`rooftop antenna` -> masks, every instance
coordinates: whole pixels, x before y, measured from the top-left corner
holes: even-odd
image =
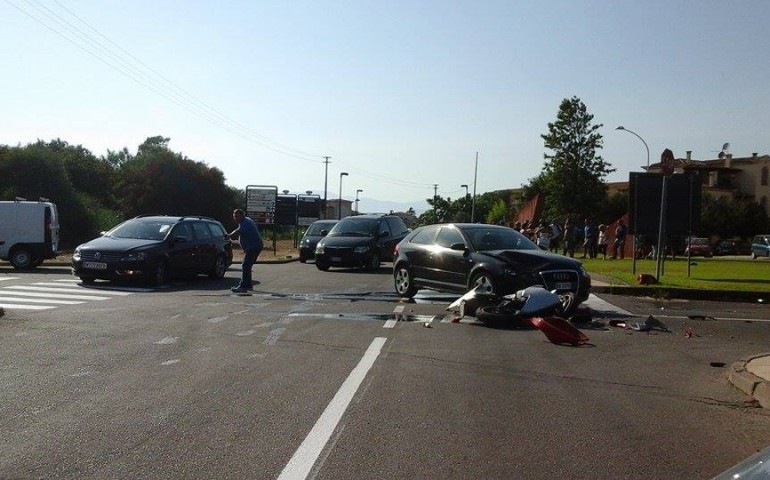
[[[730,144],[728,143],[724,143],[721,151],[718,155],[718,158],[721,159],[725,157],[729,152]]]

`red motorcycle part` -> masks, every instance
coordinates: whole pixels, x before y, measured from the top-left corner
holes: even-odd
[[[550,316],[552,317],[534,317],[529,319],[529,323],[534,327],[540,330],[546,337],[550,341],[555,344],[570,344],[574,346],[579,346],[588,342],[589,338],[577,328],[561,317]]]

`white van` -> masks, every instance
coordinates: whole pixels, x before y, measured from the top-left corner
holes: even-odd
[[[14,201],[0,201],[0,259],[9,261],[15,269],[25,269],[37,267],[46,259],[54,258],[59,252],[59,221],[56,205],[41,197],[40,201],[27,201],[21,198]]]

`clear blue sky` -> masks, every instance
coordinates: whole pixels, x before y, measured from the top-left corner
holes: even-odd
[[[464,193],[461,184],[473,186],[474,158],[479,153],[477,192],[519,187],[542,170],[544,149],[542,138],[562,99],[577,96],[584,101],[605,139],[601,155],[618,170],[607,179],[618,182],[647,162],[644,146],[637,137],[614,129],[621,124],[645,138],[654,163],[666,147],[682,158],[689,149],[696,159],[712,159],[726,141],[735,157],[770,153],[770,65],[770,1],[331,1],[0,0],[0,143],[14,145],[57,138],[86,147],[97,155],[127,147],[132,153],[147,136],[170,136],[172,149],[222,170],[230,186],[273,185],[295,192],[310,190],[323,194],[325,155],[332,156],[328,171],[329,198],[337,198],[341,171],[350,173],[343,181],[343,197],[351,199],[362,188],[361,198],[402,201],[430,198],[437,183],[439,195],[455,198]]]

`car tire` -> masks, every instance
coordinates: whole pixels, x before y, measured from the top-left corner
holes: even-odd
[[[752,252],[751,255],[751,259],[756,259],[757,257],[756,253],[754,252]]]
[[[305,263],[307,262],[307,258],[300,256],[299,258],[299,262],[304,264]]]
[[[30,251],[25,247],[15,247],[11,253],[9,260],[13,268],[21,270],[33,268],[34,264],[34,258]]]
[[[331,266],[322,260],[318,259],[316,259],[315,264],[318,269],[322,271],[328,271],[330,267]]]
[[[417,292],[417,290],[411,270],[405,266],[401,265],[396,268],[394,275],[394,287],[397,294],[404,298],[412,298]]]
[[[213,268],[209,274],[209,278],[214,279],[220,279],[224,277],[228,267],[226,259],[224,255],[218,255],[215,261]]]
[[[368,271],[375,271],[375,272],[379,270],[381,264],[380,255],[374,252],[366,267]]]
[[[482,271],[474,274],[468,286],[469,290],[472,290],[484,284],[489,285],[490,291],[495,294],[497,293],[496,287],[489,273]]]
[[[153,274],[150,280],[153,286],[161,286],[168,283],[169,278],[168,263],[164,260],[159,260],[154,269]]]
[[[89,285],[93,285],[95,282],[95,277],[87,276],[80,276],[80,281],[84,284]]]

